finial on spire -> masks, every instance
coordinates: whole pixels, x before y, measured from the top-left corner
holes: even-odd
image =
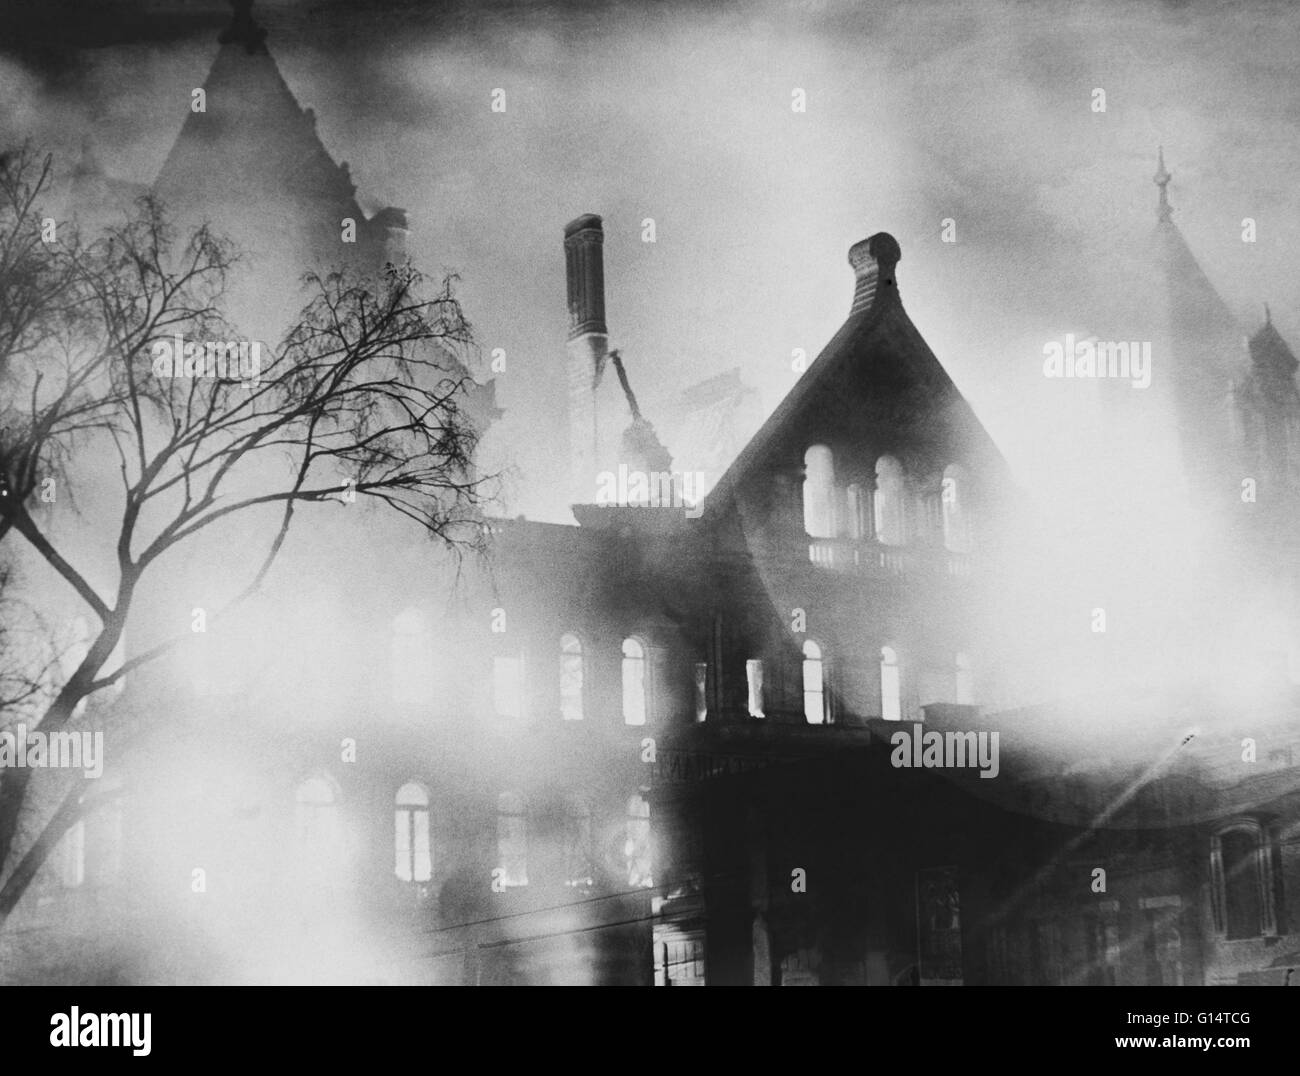
[[[1271,325],[1271,314],[1269,304],[1265,301],[1264,306],[1266,321],[1266,326]]]
[[[1158,220],[1162,222],[1170,221],[1172,216],[1172,208],[1168,202],[1167,187],[1172,175],[1167,172],[1163,156],[1163,146],[1158,148],[1158,169],[1154,181],[1160,189],[1158,212]]]
[[[254,21],[251,11],[254,0],[229,0],[234,13],[231,24],[220,34],[218,39],[221,44],[242,43],[250,54],[257,52],[261,48],[267,32]]]

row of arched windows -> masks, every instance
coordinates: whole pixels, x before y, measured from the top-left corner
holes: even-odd
[[[631,726],[645,726],[649,709],[649,683],[646,646],[639,638],[629,637],[623,640],[621,651],[622,718],[625,724]],[[559,654],[559,699],[561,716],[566,721],[582,721],[586,715],[585,695],[586,669],[583,644],[577,634],[565,633],[560,637]],[[493,672],[494,710],[500,717],[517,718],[523,715],[523,659],[511,656],[495,656]]]
[[[828,684],[827,663],[820,644],[808,639],[802,646],[802,690],[804,719],[809,724],[827,724],[833,721]],[[903,716],[902,672],[898,653],[892,646],[881,647],[879,662],[880,716],[886,720],[901,720]],[[955,659],[952,681],[952,701],[967,705],[974,703],[972,663],[966,653],[957,653]],[[763,690],[763,661],[749,658],[746,663],[747,705],[749,716],[759,718],[765,717]]]
[[[885,545],[903,545],[914,539],[919,524],[928,521],[940,527],[945,547],[954,552],[967,552],[970,542],[969,484],[963,469],[955,464],[945,468],[937,494],[917,503],[902,464],[892,455],[881,456],[875,464],[874,483],[852,482],[842,487],[837,483],[833,454],[827,446],[819,444],[808,447],[804,457],[805,471],[803,491],[804,526],[808,535],[815,538],[873,539]]]
[[[621,695],[623,723],[628,726],[645,726],[650,706],[650,683],[645,643],[631,636],[622,642]],[[567,721],[582,721],[585,716],[585,657],[581,640],[573,633],[564,633],[559,640],[559,688],[561,717]],[[804,719],[810,724],[826,724],[832,721],[826,659],[819,643],[809,639],[802,645],[802,686]],[[497,657],[494,666],[494,691],[498,715],[517,718],[522,712],[522,659]],[[879,655],[880,689],[880,715],[889,721],[902,719],[902,674],[897,650],[885,645]],[[965,653],[956,654],[945,700],[969,705],[974,701],[972,663]],[[761,659],[747,659],[745,665],[747,713],[754,718],[765,718],[764,663]],[[707,720],[709,663],[696,662],[693,671],[695,721]]]
[[[333,873],[340,863],[343,847],[337,792],[332,782],[320,775],[304,780],[296,790],[296,833],[300,863],[308,877]],[[403,882],[426,883],[433,877],[436,858],[430,818],[430,797],[427,788],[419,782],[407,782],[398,789],[394,799],[394,875]],[[508,790],[497,797],[496,834],[497,857],[492,879],[509,888],[528,885],[528,806],[523,794]],[[578,888],[594,884],[596,849],[590,808],[585,799],[573,795],[566,800],[564,818],[565,883]],[[628,887],[639,888],[652,886],[649,802],[638,792],[627,799],[621,846]]]

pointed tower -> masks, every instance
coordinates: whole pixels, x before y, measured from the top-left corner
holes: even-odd
[[[1166,338],[1153,356],[1153,380],[1160,380],[1172,406],[1185,476],[1192,495],[1201,502],[1207,494],[1219,505],[1237,498],[1242,474],[1241,439],[1236,393],[1247,368],[1242,329],[1194,257],[1174,222],[1167,188],[1173,177],[1166,169],[1161,146],[1154,181],[1159,189],[1154,247],[1162,301]]]
[[[1258,484],[1257,495],[1261,514],[1269,519],[1277,530],[1291,533],[1300,523],[1300,404],[1300,392],[1294,379],[1299,363],[1287,343],[1273,324],[1266,305],[1265,324],[1249,339],[1250,368],[1240,387],[1239,396],[1247,464]]]
[[[252,15],[252,0],[231,0],[233,20],[218,38],[220,48],[202,87],[190,93],[187,118],[153,186],[172,212],[188,222],[209,220],[260,261],[290,265],[297,274],[308,265],[350,263],[369,268],[401,254],[407,225],[405,211],[388,207],[369,219],[359,205],[347,163],[336,163],[319,139],[314,110],[299,105],[267,47],[266,34]]]

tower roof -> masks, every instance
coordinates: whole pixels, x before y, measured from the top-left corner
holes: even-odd
[[[174,207],[208,210],[215,206],[255,207],[270,198],[282,213],[286,199],[314,223],[327,221],[336,234],[342,216],[364,220],[346,164],[336,164],[317,136],[314,111],[300,107],[265,44],[265,33],[252,16],[252,0],[232,0],[233,19],[219,37],[220,48],[203,85],[202,111],[191,110],[155,182],[154,191]]]

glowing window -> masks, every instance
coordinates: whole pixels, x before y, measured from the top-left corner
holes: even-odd
[[[746,662],[746,674],[748,693],[747,703],[749,716],[757,718],[764,718],[763,664],[761,660],[749,658]]]
[[[498,867],[503,871],[502,880],[506,886],[524,886],[528,884],[527,867],[527,820],[525,803],[521,796],[512,792],[504,792],[498,798]]]
[[[707,720],[708,709],[707,698],[708,674],[708,662],[696,662],[693,667],[694,678],[693,676],[695,711],[695,718],[698,723]]]
[[[834,533],[834,511],[833,507],[834,485],[834,473],[832,453],[826,445],[813,445],[808,448],[804,456],[805,476],[803,491],[804,525],[809,537],[832,537]]]
[[[624,850],[627,868],[628,884],[634,888],[649,887],[653,885],[652,868],[650,818],[650,809],[648,801],[638,793],[628,799],[628,812]]]
[[[970,544],[969,517],[966,509],[967,483],[963,469],[956,465],[951,465],[945,469],[942,482],[941,501],[944,541],[947,548],[955,552],[967,552]]]
[[[901,704],[900,673],[897,655],[893,649],[886,646],[881,651],[880,673],[881,679],[881,714],[885,720],[901,720]]]
[[[874,499],[874,520],[877,540],[887,545],[902,545],[906,539],[906,497],[904,476],[901,464],[893,456],[882,456],[877,462],[877,487]]]
[[[395,819],[395,874],[404,881],[425,882],[432,876],[432,859],[429,822],[429,798],[424,788],[416,783],[407,783],[399,789],[396,796]]]
[[[583,719],[584,666],[581,641],[574,634],[565,634],[561,637],[560,650],[560,698],[561,712],[563,720],[578,721]]]
[[[622,674],[623,716],[626,725],[637,726],[646,724],[647,707],[646,660],[644,646],[637,639],[629,638],[622,643]]]
[[[807,722],[811,724],[821,724],[826,722],[827,713],[826,709],[823,660],[821,650],[817,643],[810,640],[804,643],[802,668],[803,682],[804,713]]]

